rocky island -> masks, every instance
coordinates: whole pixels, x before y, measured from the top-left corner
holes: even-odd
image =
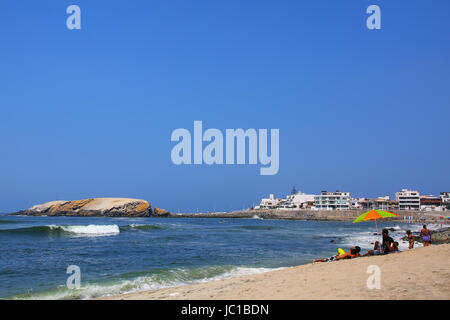
[[[157,208],[153,210],[149,202],[144,200],[124,198],[92,198],[88,199],[67,201],[53,201],[33,206],[25,210],[13,213],[10,215],[49,216],[94,216],[117,217],[135,217],[168,216],[169,212],[165,210]]]

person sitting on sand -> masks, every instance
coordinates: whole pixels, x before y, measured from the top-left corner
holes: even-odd
[[[390,252],[399,252],[399,247],[398,249],[399,244],[396,240],[389,249]]]
[[[414,235],[412,234],[410,230],[407,230],[406,233],[408,237],[409,245],[409,249],[413,249],[414,245],[415,239]]]
[[[329,258],[326,258],[313,260],[313,262],[327,262],[344,259],[348,259],[360,256],[359,251],[360,253],[360,247],[356,246],[354,247],[350,247],[349,251],[347,252],[339,248],[338,253],[338,255],[333,256]]]
[[[420,235],[422,238],[424,246],[430,246],[431,244],[431,234],[430,230],[427,229],[426,225],[423,225],[423,229],[421,231]]]
[[[376,241],[374,245],[374,249],[373,250],[369,250],[366,254],[362,255],[365,256],[380,255],[381,253],[381,249],[380,242],[378,241]]]
[[[392,245],[394,241],[389,235],[389,231],[387,229],[383,229],[382,231],[383,241],[382,239],[381,249],[381,253],[386,254],[390,252],[390,249],[389,249]]]

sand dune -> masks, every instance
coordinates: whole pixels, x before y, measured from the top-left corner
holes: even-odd
[[[334,262],[310,264],[260,274],[220,280],[203,283],[163,289],[152,291],[106,297],[102,299],[252,299],[446,299],[450,299],[450,244],[424,247],[385,256],[374,256]],[[381,289],[367,289],[367,280],[370,275],[366,271],[371,264],[379,267],[381,271]]]

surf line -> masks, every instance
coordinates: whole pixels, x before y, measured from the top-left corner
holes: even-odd
[[[221,130],[213,128],[208,129],[203,132],[203,125],[202,121],[194,121],[193,148],[193,162],[192,159],[192,136],[190,131],[181,127],[172,131],[171,138],[172,142],[179,142],[172,148],[171,155],[171,160],[175,165],[179,165],[183,164],[187,165],[194,164],[199,165],[203,164],[211,165],[215,164],[220,165],[224,164],[231,165],[235,164],[242,165],[247,164],[247,157],[250,165],[260,164],[265,167],[260,167],[260,175],[274,175],[278,173],[279,169],[279,129],[270,129],[270,156],[268,152],[268,129],[262,129],[257,130],[252,128],[246,130],[240,129],[225,129],[225,163],[224,160],[224,136]],[[203,142],[209,142],[204,149]],[[245,151],[248,149],[248,157]]]

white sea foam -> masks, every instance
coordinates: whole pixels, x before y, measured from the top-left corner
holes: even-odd
[[[54,229],[61,228],[63,231],[75,234],[82,235],[110,235],[119,234],[120,232],[118,225],[89,225],[85,226],[81,225],[75,225],[63,226],[49,225],[50,228]]]
[[[214,267],[207,267],[196,271],[200,274],[204,273],[206,277],[197,276],[192,279],[192,270],[183,268],[170,270],[169,276],[163,277],[157,274],[145,276],[140,276],[130,280],[119,280],[115,283],[99,284],[87,284],[76,290],[69,290],[62,286],[49,291],[31,294],[26,297],[17,297],[20,299],[48,299],[52,300],[57,299],[88,299],[97,297],[146,291],[197,283],[205,282],[246,275],[263,273],[284,268],[262,268],[234,267],[229,270],[215,276],[207,276]]]
[[[210,278],[203,279],[202,281],[218,280],[228,278],[241,276],[254,274],[258,274],[277,270],[284,269],[286,268],[257,268],[241,267],[237,267],[230,270],[230,271],[218,276]]]

